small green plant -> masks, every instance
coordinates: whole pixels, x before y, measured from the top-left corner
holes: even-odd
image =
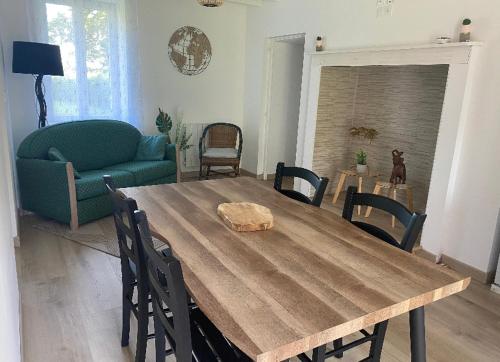
[[[172,118],[165,112],[160,108],[159,109],[159,113],[156,119],[156,126],[159,132],[163,133],[167,138],[167,143],[171,144],[170,132],[173,126]]]
[[[175,143],[180,147],[178,148],[182,151],[187,150],[193,146],[192,144],[188,144],[192,136],[192,133],[188,133],[186,125],[184,124],[182,120],[178,120],[180,121],[176,122],[175,129]]]
[[[366,165],[367,163],[367,153],[362,150],[359,150],[356,154],[356,158],[357,164],[362,165]]]
[[[467,18],[464,19],[462,24],[465,25],[471,25],[471,20]]]

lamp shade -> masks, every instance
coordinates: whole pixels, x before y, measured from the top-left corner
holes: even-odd
[[[12,69],[13,73],[45,75],[64,76],[63,66],[61,58],[60,47],[55,45],[39,43],[15,41],[13,44],[13,60]]]

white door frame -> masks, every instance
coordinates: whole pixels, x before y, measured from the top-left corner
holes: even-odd
[[[262,102],[263,106],[262,121],[260,122],[259,133],[258,152],[257,175],[266,181],[268,177],[267,167],[268,159],[268,148],[269,134],[271,102],[273,71],[273,60],[274,50],[277,42],[284,42],[296,39],[304,39],[304,45],[305,43],[306,33],[296,33],[287,35],[271,37],[267,38],[266,43],[265,58],[266,56],[265,65],[263,100]]]

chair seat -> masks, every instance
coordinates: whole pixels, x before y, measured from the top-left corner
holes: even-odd
[[[292,190],[280,190],[280,194],[281,193],[286,196],[293,199],[307,204],[311,204],[311,199],[299,192]]]
[[[175,174],[177,170],[175,162],[166,160],[162,161],[132,161],[104,168],[111,171],[117,170],[129,172],[133,175],[136,185],[140,185]]]
[[[207,148],[205,152],[203,153],[203,157],[208,158],[225,158],[229,159],[238,158],[238,152],[236,149],[232,148]]]
[[[194,356],[193,361],[215,362],[220,361],[230,361],[235,362],[240,361],[244,362],[252,360],[238,349],[229,343],[227,339],[222,334],[215,326],[205,315],[199,308],[192,308],[190,312],[191,333],[193,354]]]
[[[107,194],[108,191],[103,180],[103,175],[111,175],[117,188],[124,187],[130,187],[135,185],[134,176],[130,172],[118,170],[96,170],[92,171],[88,171],[80,172],[81,178],[75,180],[76,192],[78,201],[85,200]]]
[[[399,243],[388,233],[382,229],[377,227],[373,225],[358,221],[351,221],[351,223],[355,225],[361,229],[378,238],[394,246],[399,248],[401,247]]]

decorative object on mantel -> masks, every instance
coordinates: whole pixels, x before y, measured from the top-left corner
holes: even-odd
[[[318,36],[316,39],[316,51],[319,52],[324,50],[324,44],[323,38],[322,36]]]
[[[446,44],[451,42],[451,38],[450,37],[442,36],[437,38],[436,39],[436,43],[439,44]]]
[[[224,4],[224,0],[198,0],[198,3],[203,6],[206,7],[219,7],[223,5]]]
[[[212,53],[212,48],[208,37],[198,28],[190,26],[185,26],[176,30],[171,37],[169,42],[168,49],[170,59],[175,68],[182,74],[191,76],[200,74],[205,71],[211,61]]]
[[[402,156],[404,152],[401,152],[396,149],[392,151],[393,163],[393,168],[391,176],[390,181],[393,185],[401,184],[405,184],[406,182],[406,167],[404,163],[404,158],[400,156]]]
[[[224,203],[219,205],[217,209],[217,213],[228,227],[237,232],[244,232],[261,231],[271,229],[274,224],[274,219],[271,210],[261,205],[245,202],[241,202],[239,203]]]
[[[38,127],[43,129],[47,124],[47,107],[44,95],[43,77],[46,75],[59,76],[64,76],[63,66],[61,58],[60,47],[55,45],[18,41],[13,42],[13,52],[12,73],[19,73],[36,75],[35,86],[35,92],[39,105],[39,116]]]
[[[460,42],[470,42],[471,40],[471,20],[467,18],[463,20],[462,25],[461,31],[459,39]]]
[[[363,137],[368,140],[369,140],[370,145],[374,139],[378,136],[378,131],[372,128],[358,127],[352,127],[349,131],[352,137]]]
[[[167,139],[167,143],[171,144],[170,132],[172,128],[173,124],[172,119],[169,115],[160,108],[159,109],[159,113],[156,119],[155,123],[158,130],[160,132],[165,135],[166,135]]]

